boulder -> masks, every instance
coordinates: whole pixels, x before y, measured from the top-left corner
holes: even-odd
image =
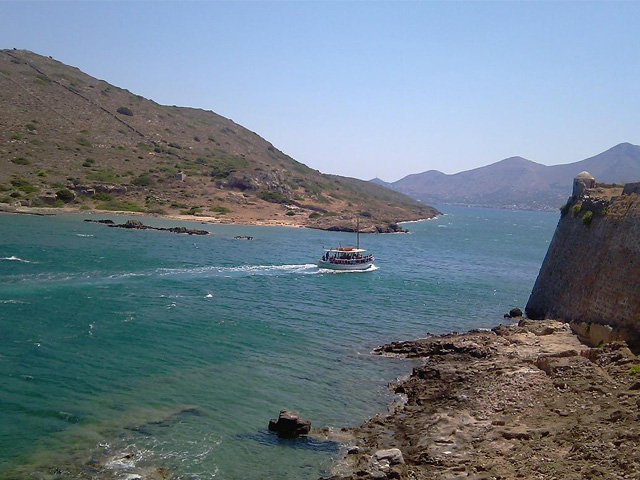
[[[522,311],[520,308],[512,308],[508,313],[504,315],[504,318],[518,318],[523,316],[523,312]]]
[[[311,422],[308,420],[301,417],[298,412],[285,409],[280,411],[278,419],[271,419],[269,423],[269,430],[277,432],[278,436],[288,438],[309,434],[311,427]]]
[[[144,227],[143,223],[141,221],[137,220],[128,220],[123,226],[123,228],[129,228],[140,229]]]

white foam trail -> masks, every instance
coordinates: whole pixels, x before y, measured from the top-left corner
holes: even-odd
[[[216,274],[243,273],[251,275],[272,274],[276,274],[280,273],[287,274],[295,273],[304,274],[314,274],[320,272],[315,264],[292,264],[290,265],[246,265],[230,267],[224,267],[214,266],[174,269],[159,269],[158,273],[163,276],[191,274]]]
[[[318,273],[329,274],[333,274],[356,273],[365,273],[375,271],[379,269],[376,265],[372,265],[368,268],[363,270],[344,270],[324,269],[322,268],[318,270]]]
[[[90,234],[76,234],[77,236],[82,237],[94,237],[94,235]]]
[[[11,261],[16,261],[24,263],[31,263],[30,261],[26,260],[20,258],[15,256],[10,256],[12,257],[6,257],[0,258],[0,260]]]

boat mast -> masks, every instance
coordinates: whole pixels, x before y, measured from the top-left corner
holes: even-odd
[[[359,249],[359,216],[356,216],[357,222],[357,226],[356,230],[357,236],[357,243],[356,248]]]

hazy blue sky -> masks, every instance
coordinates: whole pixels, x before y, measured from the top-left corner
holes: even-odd
[[[199,107],[215,111],[251,129],[299,161],[322,171],[367,179],[377,176],[389,181],[434,168],[450,174],[518,155],[547,165],[581,160],[625,141],[640,144],[640,2],[376,2],[370,1],[278,2],[196,2],[0,1],[0,48],[25,48],[78,67],[87,73],[164,104]]]

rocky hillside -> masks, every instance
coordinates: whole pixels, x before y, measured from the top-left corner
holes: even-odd
[[[345,177],[324,175],[291,158],[255,133],[211,111],[171,106],[163,106],[54,60],[24,50],[0,50],[0,166],[0,203],[38,207],[71,206],[81,208],[209,217],[228,222],[293,224],[319,228],[353,228],[355,214],[359,212],[364,230],[390,232],[398,221],[433,217],[437,211],[403,195],[367,182]]]
[[[545,210],[555,210],[563,204],[575,176],[582,171],[588,171],[601,182],[622,184],[630,182],[640,181],[640,146],[622,143],[600,154],[581,161],[562,165],[547,166],[519,157],[512,157],[484,167],[449,175],[433,170],[408,176],[390,184],[374,178],[373,183],[382,184],[426,203],[441,204],[456,204],[491,207]]]

